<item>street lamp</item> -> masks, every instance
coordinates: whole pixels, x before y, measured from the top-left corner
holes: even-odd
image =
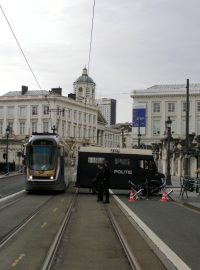
[[[6,129],[6,164],[7,174],[9,174],[9,170],[8,155],[8,141],[9,135],[11,130],[9,124]]]
[[[169,116],[166,122],[165,121],[167,132],[167,167],[166,182],[167,185],[172,185],[171,179],[170,168],[170,142],[172,137],[171,136],[171,126],[172,122]]]
[[[122,148],[125,148],[125,140],[124,127],[121,128],[122,144]]]
[[[140,126],[140,119],[138,116],[138,148],[142,147],[141,146],[141,139]]]

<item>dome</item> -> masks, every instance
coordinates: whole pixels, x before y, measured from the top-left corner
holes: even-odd
[[[77,83],[93,83],[94,85],[94,82],[91,77],[89,77],[87,73],[87,69],[85,67],[83,70],[82,76],[81,76],[74,82]]]

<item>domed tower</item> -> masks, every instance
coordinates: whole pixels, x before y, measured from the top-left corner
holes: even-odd
[[[82,76],[81,76],[73,83],[74,91],[75,95],[76,93],[76,99],[79,100],[84,100],[84,102],[91,104],[95,104],[95,88],[96,84],[94,82],[91,77],[88,76],[86,66],[83,70]]]

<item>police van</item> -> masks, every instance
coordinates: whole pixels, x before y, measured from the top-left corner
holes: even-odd
[[[164,179],[164,175],[158,172],[157,167],[152,154],[152,150],[140,149],[117,148],[113,148],[97,147],[90,146],[88,147],[81,147],[79,151],[78,158],[77,174],[76,185],[78,187],[91,189],[96,194],[97,185],[95,176],[96,176],[97,165],[107,161],[109,165],[111,171],[110,184],[110,189],[130,189],[129,181],[133,181],[137,185],[144,185],[148,180],[149,187],[160,187],[163,183]]]

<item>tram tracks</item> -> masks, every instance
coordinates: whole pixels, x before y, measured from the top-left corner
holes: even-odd
[[[77,198],[78,190],[76,190],[75,194],[72,198],[70,202],[66,213],[61,224],[55,237],[50,247],[44,262],[41,268],[41,270],[47,270],[51,269],[53,262],[54,264],[54,259],[61,241],[62,239],[62,237],[65,231],[65,229],[68,223]]]
[[[132,225],[113,199],[110,205],[106,205],[97,203],[94,196],[79,194],[77,189],[60,196],[52,196],[49,198],[9,232],[1,238],[0,245],[0,249],[6,246],[5,251],[1,254],[7,254],[7,250],[11,250],[8,246],[16,246],[12,248],[13,255],[11,260],[18,262],[14,269],[26,270],[25,265],[31,264],[33,269],[47,270],[54,269],[73,269],[73,265],[77,263],[77,259],[80,260],[80,266],[75,269],[83,269],[82,259],[84,262],[84,267],[94,269],[98,269],[98,260],[102,263],[103,258],[110,269],[120,269],[115,267],[116,263],[123,269],[143,270],[148,269],[160,270],[167,268],[161,267],[157,267],[152,263],[155,259],[147,263],[141,262],[141,258],[134,251],[135,247],[132,246],[133,241],[141,241],[136,234],[132,230]],[[143,261],[149,259],[149,255],[145,257],[146,250],[142,250]],[[121,249],[125,250],[120,256],[115,258],[116,254],[120,254]],[[7,268],[8,262],[4,262],[3,270]],[[45,224],[44,229],[38,224]],[[12,243],[11,239],[15,239],[14,244]],[[30,246],[28,241],[32,241]],[[84,253],[85,258],[81,258]],[[32,258],[37,260],[35,263]],[[61,267],[59,261],[63,264]],[[54,197],[54,201],[50,202]],[[115,235],[117,233],[118,240]],[[43,252],[41,255],[41,247]],[[21,258],[16,260],[13,258]]]
[[[35,217],[48,202],[53,199],[53,196],[52,196],[36,209],[31,213],[11,230],[2,237],[1,236],[0,243],[0,248],[1,248],[10,240],[21,230]],[[23,198],[18,198],[11,202],[7,205],[4,206],[4,208],[5,208],[13,204],[22,199]]]
[[[114,203],[108,206],[106,210],[111,223],[120,242],[130,264],[133,270],[154,270],[175,269],[170,267],[169,266],[168,261],[164,261],[158,254],[158,252],[155,252],[155,248],[149,243],[146,236],[142,233],[140,231],[137,227],[127,214],[118,204],[119,203]]]
[[[134,254],[131,249],[125,236],[121,229],[119,224],[116,220],[113,214],[109,208],[107,208],[107,213],[111,223],[115,231],[122,246],[124,250],[128,260],[130,264],[132,269],[135,270],[142,270]]]

